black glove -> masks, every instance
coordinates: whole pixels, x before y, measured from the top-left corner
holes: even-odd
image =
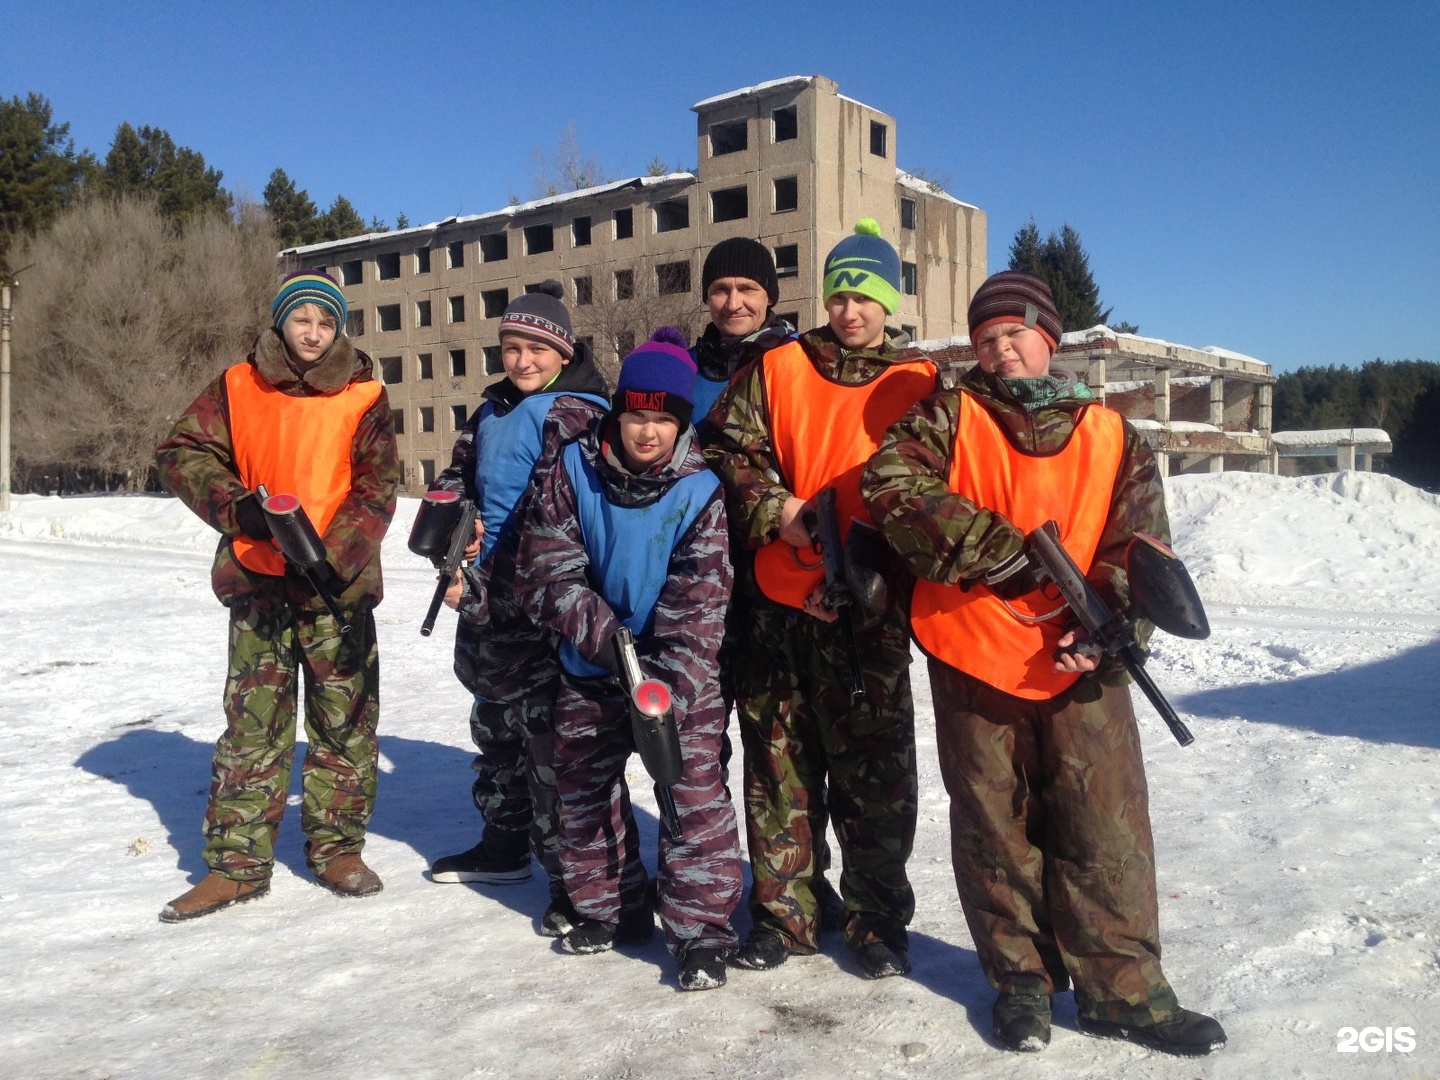
[[[234,504],[234,514],[238,525],[243,535],[258,542],[267,542],[273,537],[268,520],[257,496],[249,493]]]
[[[618,677],[621,667],[617,638],[613,636],[604,644],[592,659],[593,663],[605,669],[612,676]]]
[[[845,577],[858,606],[871,617],[884,613],[888,603],[888,592],[885,573],[890,561],[890,549],[879,530],[872,525],[855,520],[845,543],[844,557]]]
[[[979,580],[991,589],[1001,599],[1014,600],[1038,589],[1041,583],[1036,563],[1028,555],[1028,544],[1022,546],[1014,555],[982,574]]]

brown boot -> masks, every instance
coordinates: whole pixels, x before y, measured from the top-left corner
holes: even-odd
[[[350,897],[367,897],[380,892],[383,888],[383,883],[377,874],[366,865],[358,854],[345,854],[334,859],[322,868],[316,868],[314,875],[315,883],[339,895]]]
[[[168,903],[159,914],[160,921],[173,923],[201,917],[230,906],[263,897],[269,892],[269,881],[255,882],[239,881],[211,871],[202,881],[180,896]]]

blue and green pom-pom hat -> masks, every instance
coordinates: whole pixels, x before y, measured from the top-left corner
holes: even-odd
[[[854,234],[838,243],[826,257],[822,299],[826,301],[834,294],[844,292],[857,293],[879,302],[890,316],[897,312],[900,296],[900,259],[895,249],[881,237],[880,227],[874,218],[859,219],[854,228]]]
[[[328,310],[335,316],[337,333],[344,333],[348,312],[348,305],[337,283],[322,270],[313,268],[292,272],[283,279],[272,305],[273,326],[280,329],[291,312],[302,304],[312,303]]]

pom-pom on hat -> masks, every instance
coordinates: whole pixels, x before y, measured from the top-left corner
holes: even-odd
[[[859,219],[854,228],[854,234],[837,244],[826,258],[823,292],[825,302],[836,293],[852,292],[877,300],[891,316],[897,311],[900,297],[900,259],[895,249],[881,237],[880,227],[874,218]]]
[[[769,250],[757,241],[744,237],[734,237],[719,241],[707,255],[702,268],[702,296],[707,296],[712,283],[718,279],[730,277],[744,278],[756,282],[765,290],[770,306],[776,305],[779,298],[778,276],[773,258]]]
[[[337,334],[344,332],[348,313],[347,303],[337,283],[321,269],[311,268],[292,272],[283,279],[272,305],[272,316],[274,328],[279,329],[294,309],[305,304],[315,304],[329,311],[335,317]]]
[[[692,415],[697,368],[687,349],[685,336],[675,327],[660,327],[652,336],[627,355],[622,362],[612,403],[614,414],[642,410],[661,411],[675,416],[683,427],[689,423]]]
[[[508,333],[521,335],[538,340],[554,348],[567,360],[573,358],[575,345],[570,315],[563,303],[564,287],[558,280],[548,279],[536,286],[534,291],[523,294],[510,303],[502,316],[498,334],[502,338]]]
[[[1015,322],[1036,330],[1048,341],[1052,352],[1057,349],[1063,332],[1061,320],[1049,286],[1042,278],[1025,272],[1007,270],[992,275],[983,282],[969,305],[967,319],[972,344],[977,333],[986,326],[1003,322]]]

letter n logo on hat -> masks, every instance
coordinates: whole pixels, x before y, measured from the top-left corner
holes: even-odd
[[[835,272],[834,285],[835,291],[845,291],[845,286],[859,286],[864,284],[871,275],[865,271],[853,271],[844,270]]]

